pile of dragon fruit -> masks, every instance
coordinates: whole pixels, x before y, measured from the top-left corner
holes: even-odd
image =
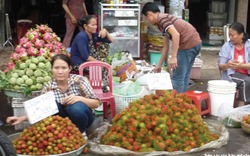
[[[5,72],[15,67],[16,63],[22,61],[26,61],[30,57],[43,56],[48,60],[56,54],[62,53],[67,54],[66,48],[62,45],[61,40],[47,25],[36,25],[36,28],[33,28],[29,29],[25,36],[20,39],[18,44],[13,52],[10,57],[10,60],[6,69],[5,68]]]
[[[36,28],[32,28],[19,40],[19,44],[15,48],[15,49],[11,55],[7,67],[4,71],[0,71],[0,90],[12,90],[24,93],[26,95],[28,95],[35,91],[41,90],[46,83],[51,80],[51,66],[50,61],[53,56],[57,54],[68,54],[65,47],[62,46],[61,39],[46,25],[37,25]]]

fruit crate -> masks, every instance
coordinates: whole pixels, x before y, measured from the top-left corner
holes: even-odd
[[[14,116],[22,116],[26,114],[23,103],[31,98],[23,97],[25,98],[13,98],[12,101],[12,105]],[[30,124],[28,121],[25,121],[17,125],[15,125],[15,130],[22,130],[27,127],[31,125]]]
[[[144,97],[145,95],[153,93],[153,92],[148,90],[145,86],[142,86],[142,88],[140,92],[140,93],[134,95],[130,95],[126,96],[124,95],[114,94],[116,107],[116,114],[120,112],[124,109],[128,107],[129,103],[140,98]]]

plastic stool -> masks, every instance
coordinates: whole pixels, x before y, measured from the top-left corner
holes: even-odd
[[[211,107],[210,98],[208,92],[204,92],[200,91],[188,90],[190,91],[184,92],[185,95],[191,99],[192,99],[193,104],[195,104],[197,108],[200,115],[209,114],[211,114]],[[205,101],[207,106],[205,110],[202,110],[201,103],[202,105],[202,101]]]

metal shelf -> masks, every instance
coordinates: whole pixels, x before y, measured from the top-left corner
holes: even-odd
[[[99,15],[100,23],[100,29],[105,28],[110,32],[118,32],[117,29],[124,28],[125,26],[125,30],[120,30],[121,32],[122,35],[124,31],[124,34],[136,34],[140,35],[140,4],[106,4],[100,3]],[[140,57],[140,36],[132,36],[126,35],[128,36],[113,36],[114,40],[114,41],[110,46],[110,52],[111,54],[115,53],[119,51],[126,50],[130,51],[133,57]]]

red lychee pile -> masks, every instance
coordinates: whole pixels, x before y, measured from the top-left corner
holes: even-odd
[[[213,140],[217,140],[219,136],[210,132],[207,125],[203,121],[196,108],[195,105],[191,104],[191,99],[187,98],[185,94],[176,94],[176,91],[172,90],[173,91],[157,91],[156,94],[147,95],[130,103],[128,108],[127,108],[113,118],[111,126],[106,134],[102,136],[101,143],[108,145],[118,146],[132,151],[139,152],[164,151],[172,152],[175,151],[188,151],[193,148],[199,147]]]
[[[54,116],[44,119],[28,128],[23,130],[20,135],[16,140],[13,140],[13,144],[16,149],[16,153],[18,154],[27,155],[43,155],[56,154],[60,154],[68,152],[79,149],[82,145],[83,146],[86,142],[81,133],[78,129],[71,121],[69,118],[63,118],[59,116]]]

